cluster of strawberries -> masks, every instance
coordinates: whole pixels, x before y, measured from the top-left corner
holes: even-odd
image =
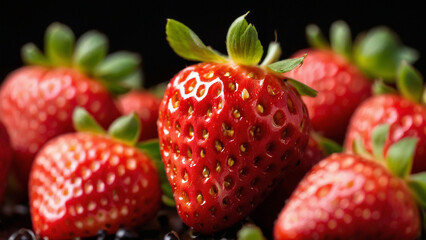
[[[33,227],[36,234],[51,239],[64,239],[95,236],[100,229],[112,234],[121,227],[132,228],[150,221],[164,204],[175,206],[180,217],[185,224],[205,236],[224,231],[249,217],[261,228],[241,229],[238,239],[261,239],[267,237],[278,239],[419,239],[423,231],[423,210],[426,205],[426,101],[426,92],[421,74],[411,65],[419,58],[416,51],[403,45],[395,34],[387,27],[377,27],[359,35],[353,43],[348,25],[340,20],[332,24],[328,42],[316,25],[307,26],[306,31],[310,47],[294,54],[291,59],[279,60],[282,51],[278,42],[271,42],[265,57],[256,29],[246,21],[246,14],[237,18],[229,28],[226,41],[228,55],[224,55],[205,45],[191,29],[176,20],[168,19],[166,27],[167,40],[174,51],[186,60],[202,62],[187,67],[173,77],[159,97],[142,88],[138,55],[122,51],[107,56],[107,39],[100,33],[93,30],[80,37],[74,46],[74,35],[66,26],[54,23],[46,31],[45,55],[32,44],[24,45],[22,56],[28,65],[8,75],[0,90],[0,118],[6,128],[0,128],[0,179],[0,183],[5,183],[10,164],[12,176],[28,194]],[[6,186],[0,184],[0,201]]]

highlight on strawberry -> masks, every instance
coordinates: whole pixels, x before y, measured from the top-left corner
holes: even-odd
[[[202,234],[210,234],[219,232],[232,226],[250,214],[256,207],[280,181],[284,173],[296,166],[308,143],[310,130],[308,114],[300,95],[316,96],[316,91],[293,79],[285,79],[282,74],[300,66],[303,62],[306,56],[278,61],[281,50],[278,43],[271,43],[268,53],[260,64],[263,54],[263,49],[254,26],[246,22],[244,14],[236,19],[231,25],[228,31],[226,41],[228,57],[205,45],[193,31],[183,24],[173,19],[168,19],[166,27],[167,39],[172,49],[180,56],[187,60],[202,62],[184,68],[172,78],[166,90],[160,106],[158,125],[160,148],[167,175],[172,189],[177,210],[185,224]]]
[[[350,118],[356,108],[366,99],[371,96],[371,86],[376,78],[380,78],[390,83],[394,81],[398,65],[403,61],[414,63],[418,58],[418,53],[413,49],[403,45],[395,32],[384,26],[375,27],[357,35],[353,41],[350,27],[345,21],[339,20],[332,23],[329,32],[329,39],[326,38],[320,28],[316,24],[311,24],[306,27],[306,35],[309,47],[295,52],[292,57],[299,57],[308,52],[308,56],[304,62],[304,67],[295,69],[285,74],[285,76],[294,78],[310,86],[318,91],[318,95],[315,99],[303,97],[303,99],[307,106],[312,126],[315,131],[342,144]]]
[[[136,54],[125,51],[120,51],[107,55],[108,49],[108,41],[105,35],[95,30],[84,33],[76,42],[74,34],[68,26],[55,22],[48,27],[45,34],[44,54],[32,43],[25,44],[22,49],[22,59],[26,65],[12,72],[7,76],[0,89],[0,118],[8,130],[15,156],[12,166],[14,175],[22,187],[26,188],[31,164],[39,149],[50,139],[61,134],[74,131],[71,118],[73,110],[77,105],[86,108],[102,126],[106,127],[120,115],[114,101],[114,96],[140,85],[140,57]]]
[[[159,157],[159,151],[158,142],[152,141],[138,143],[140,128],[140,122],[135,113],[117,118],[106,132],[84,108],[77,107],[73,113],[74,124],[78,132],[63,134],[51,140],[41,149],[34,162],[31,172],[29,183],[29,194],[31,215],[34,231],[37,235],[51,239],[65,239],[94,236],[102,229],[109,234],[115,233],[119,228],[126,228],[131,229],[147,222],[153,218],[161,207],[161,196],[164,183],[168,184]],[[165,181],[161,182],[162,177]]]
[[[389,136],[385,143],[385,152],[395,142],[406,137],[414,137],[418,138],[418,145],[414,157],[412,169],[413,173],[426,171],[426,89],[423,78],[420,72],[407,62],[402,62],[397,69],[396,84],[387,84],[382,80],[377,80],[374,85],[374,95],[361,104],[356,110],[348,127],[347,135],[344,143],[345,151],[349,152],[353,151],[353,142],[360,137],[367,150],[372,151],[371,130],[377,126],[385,123],[390,124]]]
[[[414,137],[407,137],[400,140],[391,145],[385,154],[384,145],[389,134],[390,124],[385,124],[375,127],[372,133],[372,152],[367,151],[359,138],[354,144],[355,153],[336,153],[325,159],[315,166],[301,182],[280,214],[275,225],[274,234],[274,239],[414,239],[420,239],[422,231],[422,213],[419,211],[425,207],[426,181],[426,172],[411,174],[412,162],[418,140]]]

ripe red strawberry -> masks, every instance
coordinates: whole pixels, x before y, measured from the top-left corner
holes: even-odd
[[[43,237],[51,239],[68,239],[78,237],[96,236],[98,231],[102,229],[109,233],[115,233],[120,227],[129,228],[142,224],[153,218],[161,206],[160,196],[161,192],[157,167],[149,155],[135,146],[140,130],[139,120],[135,114],[124,116],[114,121],[106,134],[100,125],[84,110],[77,107],[74,116],[77,130],[86,132],[69,133],[61,135],[51,140],[41,149],[34,162],[29,181],[30,208],[33,226],[36,233]]]
[[[113,96],[108,90],[121,90],[126,83],[126,77],[134,72],[139,61],[137,57],[128,53],[116,53],[105,58],[107,47],[107,39],[101,34],[93,31],[85,34],[79,39],[74,52],[74,35],[68,27],[54,22],[46,31],[46,57],[41,53],[34,44],[28,44],[23,47],[23,57],[25,62],[32,66],[24,66],[11,73],[6,79],[0,90],[0,116],[10,133],[11,144],[15,153],[15,160],[13,164],[14,173],[23,187],[27,185],[29,171],[32,162],[39,149],[50,139],[60,134],[73,131],[71,117],[73,109],[77,106],[85,107],[99,121],[102,126],[108,126],[119,114],[114,102]]]
[[[372,79],[379,78],[392,79],[395,75],[393,67],[403,59],[415,59],[415,53],[403,55],[401,51],[409,51],[403,46],[398,46],[396,39],[390,30],[380,28],[371,30],[368,35],[356,43],[353,52],[349,27],[343,21],[337,21],[331,26],[330,34],[331,46],[325,41],[317,26],[311,24],[307,28],[307,35],[312,47],[295,53],[292,57],[299,57],[304,54],[308,54],[303,66],[285,74],[287,77],[296,79],[310,86],[318,91],[318,95],[315,99],[303,97],[309,113],[312,128],[319,133],[342,144],[345,135],[347,126],[351,116],[358,105],[371,95]],[[382,45],[377,47],[378,42]]]
[[[308,141],[309,131],[309,122],[306,109],[294,85],[300,90],[314,95],[315,91],[293,80],[287,81],[272,70],[285,72],[301,64],[304,58],[284,60],[273,64],[263,62],[262,67],[257,66],[263,52],[255,28],[247,23],[243,15],[235,20],[228,32],[227,43],[229,58],[205,46],[193,32],[183,24],[171,19],[167,23],[166,31],[169,43],[175,52],[186,59],[205,62],[187,67],[174,76],[166,90],[160,106],[158,126],[160,143],[163,160],[179,214],[185,223],[199,232],[205,234],[216,232],[231,226],[247,216],[267,195],[281,179],[282,174],[296,165]]]
[[[281,239],[416,239],[420,236],[421,228],[421,222],[418,203],[422,207],[426,206],[426,172],[410,175],[413,157],[418,139],[414,138],[405,138],[393,144],[385,157],[383,152],[384,142],[389,133],[389,124],[377,126],[373,131],[374,147],[373,155],[365,149],[357,139],[357,154],[341,153],[334,154],[318,163],[313,168],[298,186],[289,201],[281,212],[274,228],[274,239]]]
[[[139,116],[141,123],[142,127],[140,136],[140,140],[146,140],[156,138],[158,137],[157,123],[158,117],[159,106],[161,101],[161,98],[150,92],[145,90],[134,90],[130,92],[122,95],[117,98],[117,104],[120,111],[123,115],[126,115],[135,112]]]
[[[8,133],[2,123],[0,121],[0,207],[3,200],[4,194],[7,184],[9,172],[9,170],[12,158],[12,151],[10,146]]]
[[[400,67],[398,73],[397,84],[400,94],[393,90],[392,93],[378,94],[372,97],[359,106],[352,118],[350,123],[344,145],[347,152],[352,152],[354,140],[360,138],[368,151],[372,151],[371,130],[375,127],[381,124],[386,123],[390,124],[390,134],[384,145],[385,151],[394,143],[403,138],[410,136],[417,137],[419,141],[414,158],[412,171],[417,172],[426,171],[426,99],[421,100],[423,88],[423,80],[420,74],[408,64],[403,63]],[[408,90],[407,86],[414,86]]]

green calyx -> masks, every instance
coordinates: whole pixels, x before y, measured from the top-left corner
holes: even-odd
[[[347,23],[341,20],[332,23],[329,34],[330,36],[330,43],[326,39],[318,26],[314,24],[308,25],[306,28],[307,41],[311,47],[322,49],[329,49],[343,56],[349,61],[356,65],[365,75],[371,79],[383,79],[386,83],[391,83],[395,82],[396,70],[399,65],[402,61],[406,61],[411,64],[418,59],[418,55],[417,51],[402,44],[399,39],[396,33],[386,27],[381,26],[373,28],[356,36],[355,41],[352,41],[351,31]]]
[[[142,84],[142,78],[139,67],[141,62],[140,56],[134,53],[123,51],[107,55],[108,49],[108,38],[103,34],[94,30],[86,32],[76,41],[73,31],[67,26],[63,24],[55,22],[48,27],[45,33],[45,47],[44,45],[45,54],[37,48],[36,44],[30,43],[26,44],[21,48],[21,53],[24,63],[30,65],[38,65],[48,67],[67,67],[76,69],[86,75],[97,79],[103,83],[110,91],[117,94],[125,92],[131,89],[141,88]]]
[[[223,55],[210,47],[206,46],[194,32],[182,23],[172,19],[167,19],[166,30],[166,34],[169,44],[176,54],[189,61],[195,61],[221,63],[231,63],[248,66],[259,66],[276,73],[284,73],[292,70],[302,64],[305,57],[294,59],[288,59],[276,62],[281,53],[281,49],[278,43],[270,43],[268,52],[263,62],[258,65],[262,58],[264,51],[259,39],[257,31],[253,25],[248,23],[245,19],[247,13],[234,20],[228,31],[226,41],[226,45],[228,56]],[[301,95],[308,93],[308,96],[315,96],[317,92],[302,83],[298,83],[297,89]]]

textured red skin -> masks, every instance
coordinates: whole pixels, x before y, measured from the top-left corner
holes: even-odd
[[[386,123],[390,124],[389,136],[384,145],[384,156],[392,144],[406,137],[418,137],[418,141],[414,158],[412,172],[414,173],[426,171],[426,107],[416,103],[397,95],[379,95],[373,97],[361,104],[354,114],[349,126],[347,136],[345,140],[344,147],[347,152],[352,152],[353,141],[358,138],[361,138],[366,149],[372,153],[371,144],[371,139],[372,129],[378,125]]]
[[[308,142],[310,128],[307,111],[297,91],[288,83],[258,67],[246,67],[229,64],[200,63],[186,68],[177,74],[168,85],[161,103],[158,125],[161,151],[167,174],[173,190],[178,212],[184,222],[197,231],[204,234],[216,232],[231,226],[247,216],[267,195],[281,179],[284,173],[295,166]],[[280,110],[284,121],[276,121],[279,126],[274,123],[274,114]],[[250,129],[254,126],[260,127],[260,134],[250,135]],[[223,128],[223,123],[232,128],[234,134],[230,135]],[[262,115],[256,109],[258,101],[264,106]],[[216,150],[216,139],[222,143],[223,150]],[[229,156],[236,162],[232,166],[227,165]],[[233,117],[235,108],[242,115],[237,118]],[[205,167],[210,171],[208,177],[204,177],[203,171]],[[207,139],[202,138],[204,128],[208,131]],[[210,194],[210,190],[215,185],[217,194]],[[246,144],[246,152],[241,151],[241,144]],[[193,126],[194,137],[190,136],[190,126]],[[227,179],[233,179],[228,186],[224,186]],[[204,85],[204,95],[198,96]],[[202,198],[198,203],[197,196],[202,193]],[[283,132],[287,132],[288,136],[281,138]],[[208,116],[208,110],[211,106],[212,114]],[[216,171],[219,163],[221,171]],[[189,91],[192,82],[194,89]],[[243,94],[246,88],[248,95]],[[205,150],[205,158],[201,152]],[[229,87],[235,84],[235,89]],[[187,113],[192,108],[193,113]],[[242,96],[249,97],[244,100]],[[258,162],[255,157],[260,157]],[[190,148],[191,154],[187,154]],[[269,93],[275,92],[274,96]]]
[[[155,95],[147,91],[135,90],[118,97],[116,102],[119,110],[123,115],[127,115],[134,112],[138,115],[142,126],[139,140],[141,141],[156,138],[158,137],[157,123],[159,107],[161,99]]]
[[[362,75],[356,66],[348,62],[341,56],[329,50],[307,49],[295,53],[293,57],[297,57],[307,53],[307,55],[302,66],[284,74],[287,77],[292,78],[306,84],[319,92],[315,98],[306,97],[302,97],[308,109],[312,127],[318,133],[339,143],[343,143],[348,123],[353,112],[360,103],[371,95],[371,81]]]
[[[382,165],[376,162],[364,159],[356,155],[350,154],[333,154],[316,165],[301,182],[280,214],[274,229],[274,238],[278,240],[298,239],[416,239],[420,233],[420,217],[417,205],[406,183],[401,179],[395,177]]]
[[[81,74],[75,70],[66,68],[49,68],[34,66],[27,66],[14,71],[6,79],[0,91],[0,116],[10,134],[11,144],[14,151],[14,161],[12,165],[15,176],[22,187],[26,188],[32,161],[40,148],[50,139],[61,134],[74,131],[72,120],[72,112],[76,106],[81,106],[87,109],[102,126],[107,127],[115,119],[120,116],[112,97],[100,83]]]
[[[9,141],[9,137],[6,129],[2,123],[0,121],[0,207],[3,200],[5,190],[7,186],[9,171],[12,158],[12,150]]]
[[[34,231],[42,236],[51,239],[69,239],[75,237],[81,237],[96,236],[99,229],[104,229],[109,233],[114,233],[121,227],[130,228],[145,223],[154,217],[161,205],[161,191],[156,167],[147,156],[135,148],[114,140],[107,136],[84,133],[69,133],[58,137],[50,141],[41,149],[34,162],[29,182],[30,209]]]
[[[283,180],[261,204],[256,208],[251,216],[255,223],[262,228],[265,235],[273,232],[274,223],[285,204],[297,186],[303,178],[311,169],[311,168],[326,156],[325,152],[320,147],[312,135],[309,139],[308,145],[305,150],[299,164],[291,169],[291,171],[286,171]]]

